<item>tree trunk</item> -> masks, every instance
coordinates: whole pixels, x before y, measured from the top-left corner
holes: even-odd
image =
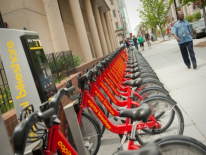
[[[205,9],[204,0],[201,0],[203,12],[204,22],[205,22],[205,26],[206,28],[206,18]],[[206,29],[205,28],[205,33],[206,33]]]
[[[162,28],[160,27],[161,32],[164,42],[165,40],[164,35],[162,31]]]

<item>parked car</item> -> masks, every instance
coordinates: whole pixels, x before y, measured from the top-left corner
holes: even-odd
[[[205,30],[205,25],[204,20],[201,20],[190,24],[192,29],[192,30],[191,34],[194,39],[195,37],[195,39],[199,37],[204,36],[206,35]]]

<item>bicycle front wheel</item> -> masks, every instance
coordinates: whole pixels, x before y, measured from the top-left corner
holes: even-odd
[[[81,120],[81,124],[80,128],[82,135],[85,146],[89,151],[90,153],[90,155],[96,155],[98,152],[100,146],[101,140],[101,135],[97,122],[95,122],[94,118],[87,113],[83,112],[82,111]],[[70,134],[68,134],[68,139],[71,145],[76,149],[76,145],[78,145],[77,143],[75,146],[72,135]],[[69,127],[68,129],[68,133],[70,131]]]
[[[137,133],[136,138],[139,143],[142,144],[146,142],[155,140],[162,137],[172,135],[182,135],[184,130],[184,121],[183,116],[179,108],[172,99],[165,96],[159,95],[151,95],[150,97],[146,99],[141,103],[139,104],[145,103],[149,104],[152,108],[153,114],[156,119],[161,125],[161,129],[146,129],[138,130]]]
[[[166,137],[162,138],[165,140],[159,139],[161,140],[157,140],[157,143],[160,147],[162,151],[163,155],[205,155],[206,153],[206,146],[200,142],[192,138],[184,136],[168,136],[170,137]]]

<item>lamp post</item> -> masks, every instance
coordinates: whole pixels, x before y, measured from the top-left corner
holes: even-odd
[[[177,9],[176,0],[174,0],[175,11],[176,13],[177,19],[178,21],[178,14]]]
[[[0,12],[0,28],[5,28],[3,20],[1,13],[1,10]]]

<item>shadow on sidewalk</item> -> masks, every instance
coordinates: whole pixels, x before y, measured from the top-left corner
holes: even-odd
[[[199,65],[197,65],[197,69],[201,68],[202,67],[206,66],[206,63]]]

